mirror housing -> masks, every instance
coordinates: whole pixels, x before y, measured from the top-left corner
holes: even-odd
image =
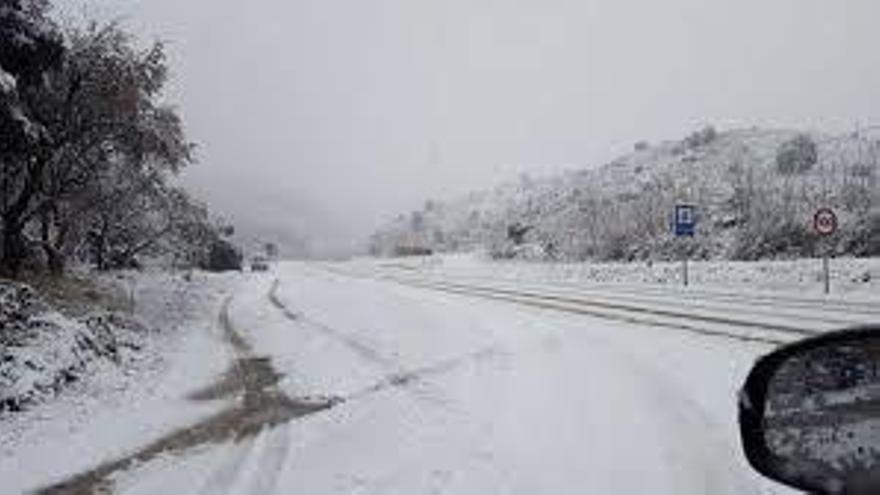
[[[825,334],[786,345],[759,359],[751,370],[739,396],[739,421],[741,438],[747,461],[761,474],[792,487],[812,493],[849,494],[880,493],[880,326],[858,328]]]

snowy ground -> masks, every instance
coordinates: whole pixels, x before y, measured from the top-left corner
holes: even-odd
[[[805,264],[695,267],[694,285],[686,289],[638,278],[639,267],[599,267],[487,263],[471,257],[423,260],[357,260],[346,263],[282,263],[270,273],[241,275],[227,304],[214,303],[180,343],[173,364],[137,402],[111,404],[104,413],[72,423],[47,415],[45,425],[16,436],[0,461],[0,475],[14,492],[68,481],[54,488],[115,486],[122,493],[642,493],[788,493],[751,472],[740,453],[735,416],[735,394],[754,358],[782,342],[847,325],[880,320],[880,301],[868,282],[851,281],[844,295],[823,296]],[[874,260],[847,269],[854,273],[878,268]],[[199,388],[202,401],[190,400]],[[653,266],[658,273],[675,267]]]
[[[98,280],[101,285],[118,286],[135,296],[135,315],[149,332],[140,342],[144,347],[123,364],[101,363],[81,380],[64,389],[59,396],[18,413],[7,414],[0,419],[0,476],[3,493],[17,493],[38,487],[56,478],[79,472],[101,459],[125,452],[178,425],[217,410],[217,405],[192,403],[183,399],[183,393],[209,380],[227,364],[229,352],[214,335],[215,320],[220,301],[236,282],[228,276],[196,275],[191,281],[161,273],[128,273]]]

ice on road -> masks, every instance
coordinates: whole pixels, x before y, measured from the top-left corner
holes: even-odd
[[[771,493],[771,488],[750,471],[739,451],[735,419],[735,391],[755,356],[771,348],[766,344],[706,336],[646,325],[631,324],[408,286],[385,280],[353,276],[311,264],[282,263],[274,273],[254,278],[236,292],[229,305],[229,322],[257,355],[269,357],[280,377],[277,387],[290,398],[334,398],[333,407],[261,430],[258,434],[235,441],[201,445],[182,455],[169,455],[113,476],[117,487],[127,493],[153,493],[165,490],[195,493],[529,493]]]

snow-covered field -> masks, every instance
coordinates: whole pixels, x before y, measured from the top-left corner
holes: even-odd
[[[782,342],[847,325],[880,321],[880,295],[875,294],[877,260],[835,262],[835,294],[825,297],[815,277],[816,262],[693,265],[692,286],[684,290],[675,281],[676,265],[570,265],[495,263],[460,257],[396,260],[361,259],[343,263],[280,263],[270,273],[237,275],[217,282],[184,336],[175,342],[167,367],[154,374],[147,391],[96,394],[95,398],[116,397],[107,404],[73,406],[66,400],[31,414],[18,434],[5,430],[0,475],[12,492],[44,486],[84,474],[78,487],[113,486],[122,493],[751,493],[788,493],[753,473],[740,453],[736,422],[736,392],[754,359]],[[61,411],[91,411],[92,415],[73,420]],[[200,402],[187,399],[197,389],[208,390]],[[220,304],[221,287],[233,290],[226,304]]]

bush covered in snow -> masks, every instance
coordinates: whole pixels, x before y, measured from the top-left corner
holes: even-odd
[[[219,272],[221,271],[242,270],[242,262],[243,258],[241,252],[231,243],[223,239],[217,239],[211,246],[207,262],[204,267],[206,270]]]
[[[707,126],[702,129],[693,133],[684,140],[684,144],[689,148],[696,148],[708,145],[717,138],[718,133],[713,126]]]
[[[69,384],[80,380],[86,373],[103,364],[121,364],[125,359],[127,351],[138,349],[139,334],[143,329],[134,321],[113,313],[93,313],[77,319],[71,319],[54,310],[28,285],[0,280],[0,413],[16,411],[53,395]]]
[[[818,151],[815,142],[811,139],[809,135],[801,134],[781,144],[777,152],[776,161],[778,171],[782,174],[794,174],[807,172],[815,165],[818,159]]]

